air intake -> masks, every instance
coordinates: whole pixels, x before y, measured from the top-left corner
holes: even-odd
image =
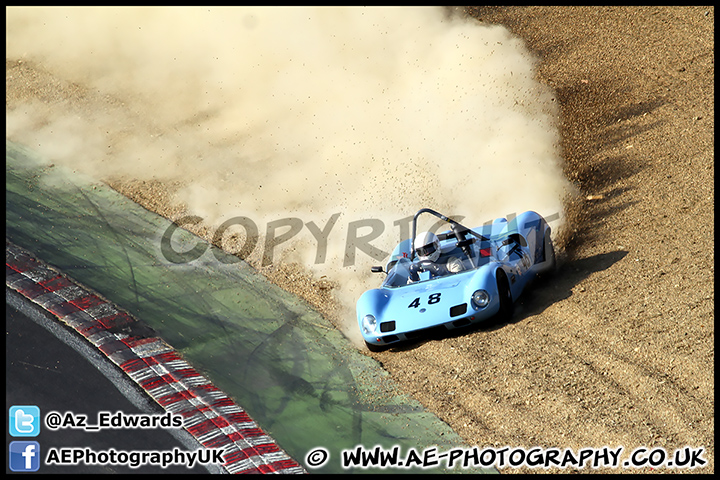
[[[465,303],[463,304],[457,305],[450,308],[450,316],[453,317],[465,314],[467,311],[467,304]]]

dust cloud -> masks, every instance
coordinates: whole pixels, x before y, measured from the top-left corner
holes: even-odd
[[[376,285],[381,278],[367,276],[368,266],[387,261],[348,247],[348,235],[377,235],[371,245],[388,254],[400,239],[402,221],[424,206],[461,217],[472,228],[496,217],[528,210],[561,217],[551,225],[556,231],[563,220],[563,199],[573,187],[563,178],[557,124],[558,113],[551,89],[535,81],[536,59],[505,28],[480,23],[439,8],[291,8],[111,7],[87,8],[6,8],[6,61],[30,62],[51,73],[62,85],[63,95],[32,93],[6,101],[7,138],[28,145],[52,161],[100,178],[121,177],[183,183],[176,197],[213,226],[240,215],[252,219],[262,234],[271,222],[298,217],[304,226],[275,253],[275,260],[296,261],[339,282],[349,309],[363,289]],[[329,226],[325,259],[317,264],[319,243],[307,224],[311,222],[320,229]],[[370,218],[383,231],[355,228]],[[357,254],[347,266],[347,251]]]

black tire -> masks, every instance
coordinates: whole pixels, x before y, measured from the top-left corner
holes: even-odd
[[[369,343],[370,342],[365,341],[366,346],[370,352],[381,352],[387,349],[387,346],[378,345]]]
[[[511,292],[506,274],[501,268],[497,272],[497,285],[500,304],[500,308],[497,315],[498,320],[507,322],[513,317],[514,305]]]

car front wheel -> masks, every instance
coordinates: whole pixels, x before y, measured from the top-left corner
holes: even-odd
[[[498,270],[497,281],[497,285],[500,304],[500,308],[498,314],[498,319],[502,321],[509,321],[513,314],[513,301],[507,277],[503,270]]]
[[[366,341],[365,342],[366,346],[370,352],[379,352],[384,351],[387,347],[385,346],[373,344]]]

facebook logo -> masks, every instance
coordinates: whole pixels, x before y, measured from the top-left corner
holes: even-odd
[[[12,437],[34,437],[38,435],[40,431],[40,411],[37,406],[27,405],[21,406],[12,406],[9,411],[9,432]]]
[[[9,466],[11,471],[18,472],[31,472],[38,471],[40,464],[40,447],[38,442],[32,441],[12,441],[9,447]]]

